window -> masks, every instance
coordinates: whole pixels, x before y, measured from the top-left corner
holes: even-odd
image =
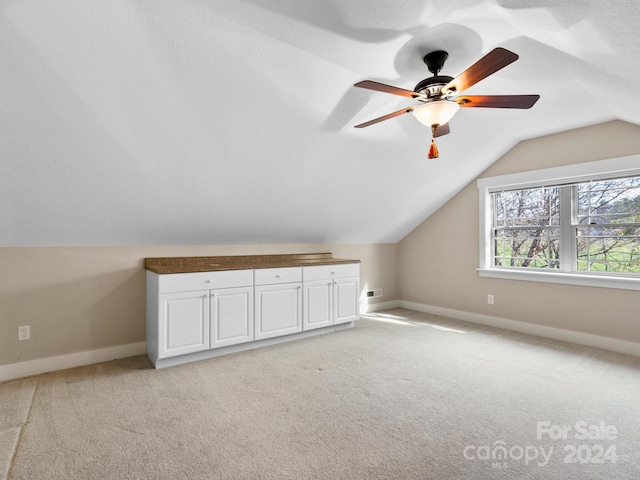
[[[481,215],[480,222],[480,276],[635,289],[640,289],[640,155],[622,158],[495,177],[479,179]]]

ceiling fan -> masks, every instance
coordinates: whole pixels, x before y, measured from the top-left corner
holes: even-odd
[[[419,82],[412,91],[369,80],[358,82],[353,86],[416,99],[422,104],[411,106],[372,120],[356,125],[355,128],[362,128],[411,112],[422,123],[432,128],[432,140],[428,158],[438,158],[438,152],[434,138],[450,133],[448,122],[461,107],[468,108],[473,107],[527,109],[532,107],[540,97],[539,95],[458,95],[463,91],[518,59],[518,55],[506,49],[499,47],[491,51],[456,77],[442,76],[438,75],[448,57],[448,53],[441,50],[430,52],[422,59],[433,76]]]

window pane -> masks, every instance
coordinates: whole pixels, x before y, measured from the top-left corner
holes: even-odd
[[[494,231],[494,265],[502,267],[543,268],[559,268],[559,230],[554,228],[546,228],[544,229],[502,229]]]
[[[494,265],[502,267],[541,268],[559,268],[559,229],[548,227],[560,225],[559,187],[539,187],[528,189],[494,192]]]
[[[630,273],[640,273],[640,227],[627,226],[613,227],[602,227],[594,225],[579,227],[577,231],[577,248],[578,270],[585,271],[596,271]]]
[[[640,273],[640,177],[626,178],[584,183],[577,186],[578,196],[578,228],[576,229],[577,265],[578,270],[585,271],[629,273]]]
[[[548,188],[541,187],[537,188],[511,191],[494,192],[495,213],[494,218],[494,226],[538,226],[559,225],[559,187]]]
[[[578,224],[605,224],[639,222],[640,200],[640,176],[606,181],[588,182],[578,185]]]

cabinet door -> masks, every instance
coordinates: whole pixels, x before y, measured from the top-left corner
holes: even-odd
[[[303,331],[324,327],[333,324],[333,311],[332,307],[333,287],[333,279],[317,280],[303,283]]]
[[[209,349],[209,304],[207,291],[194,291],[159,295],[159,307],[158,358],[166,358]]]
[[[334,324],[346,323],[358,319],[359,313],[359,300],[358,296],[359,288],[359,277],[345,278],[336,279],[334,285]]]
[[[240,287],[211,290],[210,295],[211,331],[210,346],[214,348],[247,342],[254,340],[253,295],[253,287]]]
[[[287,284],[265,285],[255,285],[255,339],[257,340],[294,333],[302,331],[302,283],[289,283]]]

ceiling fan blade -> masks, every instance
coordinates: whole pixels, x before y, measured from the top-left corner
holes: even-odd
[[[434,137],[439,137],[450,133],[450,128],[448,122],[444,124],[440,125],[436,128]]]
[[[422,95],[416,92],[369,80],[365,80],[357,83],[354,86],[356,87],[369,89],[401,96],[411,98],[416,98],[422,96]]]
[[[441,89],[444,94],[451,91],[461,92],[501,69],[510,64],[520,57],[516,54],[503,48],[499,47],[491,51],[452,80]]]
[[[415,107],[409,107],[394,112],[378,118],[354,126],[354,128],[362,128],[396,117],[413,111]]]
[[[461,96],[454,99],[455,102],[461,107],[476,107],[499,108],[528,109],[532,107],[540,97],[540,95],[501,95],[491,96]]]

